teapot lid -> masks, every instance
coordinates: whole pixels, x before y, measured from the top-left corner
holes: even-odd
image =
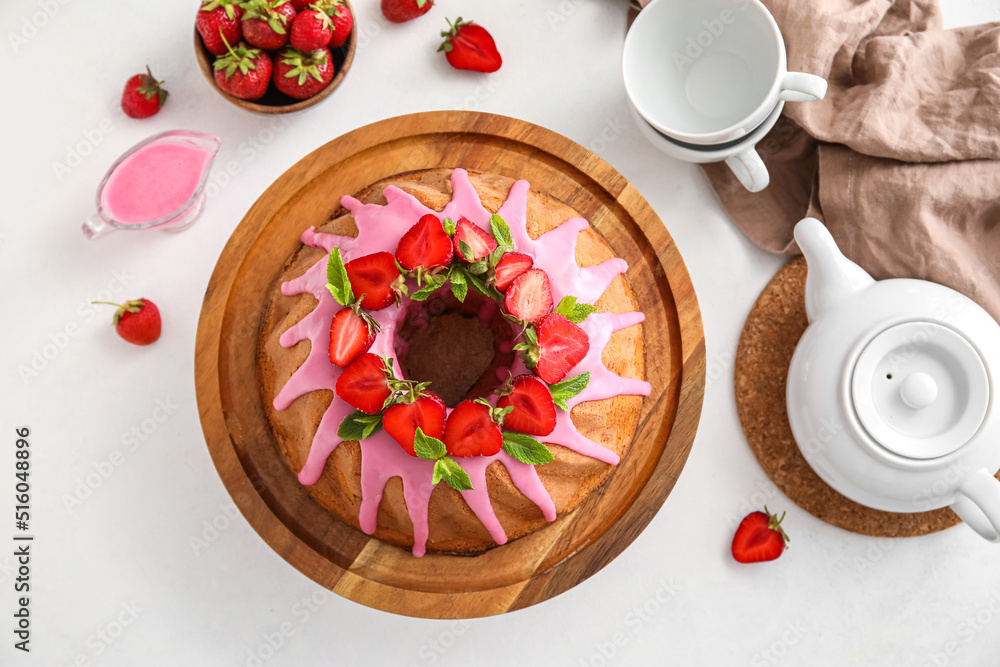
[[[855,411],[868,434],[883,447],[898,455],[915,459],[930,459],[944,456],[962,447],[977,434],[985,418],[990,402],[990,383],[986,367],[978,350],[961,334],[949,327],[932,321],[914,321],[890,327],[875,336],[862,351],[854,367],[851,382],[851,397]]]

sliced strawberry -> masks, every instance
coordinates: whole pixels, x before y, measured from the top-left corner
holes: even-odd
[[[556,425],[556,410],[551,393],[546,384],[533,375],[520,375],[511,380],[510,393],[501,397],[496,404],[498,408],[514,407],[512,411],[505,417],[504,426],[512,430],[531,435],[544,436],[551,434]]]
[[[338,397],[357,409],[368,414],[375,414],[381,411],[386,400],[390,397],[391,393],[383,360],[375,354],[365,353],[344,369],[336,383],[336,393]]]
[[[377,331],[351,308],[344,308],[333,316],[330,329],[329,358],[332,363],[341,368],[345,368],[361,355],[369,350],[376,339]]]
[[[383,418],[383,428],[391,436],[412,456],[417,457],[414,447],[415,430],[420,427],[424,434],[433,438],[442,439],[445,430],[446,414],[446,406],[440,398],[431,392],[424,392],[410,404],[398,403],[389,407],[385,412]]]
[[[533,266],[533,261],[531,257],[525,254],[513,252],[509,252],[504,254],[495,267],[495,287],[501,292],[506,292],[514,280]]]
[[[583,360],[589,350],[589,338],[584,330],[561,315],[552,313],[541,320],[537,327],[537,344],[540,351],[535,371],[542,380],[551,385],[560,382],[567,376],[571,369]]]
[[[746,563],[769,561],[777,559],[784,551],[789,538],[781,526],[784,514],[779,518],[769,512],[766,507],[764,512],[756,511],[748,515],[743,519],[734,536],[732,547],[732,553],[737,562]]]
[[[392,254],[388,252],[379,252],[363,256],[346,263],[345,266],[353,291],[358,299],[365,294],[360,303],[363,308],[370,310],[380,310],[389,306],[395,301],[396,293],[393,288],[393,283],[399,278],[400,274]]]
[[[456,457],[483,456],[490,456],[499,452],[504,444],[500,427],[492,418],[490,406],[471,400],[466,400],[457,405],[448,418],[442,439],[449,454]]]
[[[547,274],[540,269],[533,268],[526,271],[516,278],[509,287],[505,296],[504,304],[508,313],[525,322],[535,323],[553,311],[554,305],[550,284]]]
[[[462,253],[460,247],[460,242],[466,242],[471,249],[473,262],[486,258],[498,245],[491,235],[464,217],[461,217],[456,224],[456,229],[454,237],[454,254],[468,262]]]
[[[442,224],[438,217],[432,214],[427,214],[422,217],[402,236],[397,247],[395,257],[405,269],[412,270],[419,266],[429,269],[447,265],[451,262],[453,255],[452,241],[445,232]]]

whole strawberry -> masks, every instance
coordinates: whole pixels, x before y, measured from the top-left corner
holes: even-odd
[[[748,563],[769,561],[777,559],[784,551],[789,538],[781,526],[784,514],[779,518],[768,511],[765,506],[764,512],[756,511],[746,516],[742,521],[735,534],[732,545],[732,554],[736,561],[743,563]]]
[[[488,73],[496,71],[502,66],[502,59],[496,47],[495,41],[488,31],[480,25],[470,22],[465,22],[460,16],[453,25],[449,19],[449,30],[442,32],[441,36],[446,38],[437,51],[444,51],[448,61],[454,68]]]
[[[290,39],[291,47],[301,51],[313,51],[328,45],[333,34],[333,25],[329,16],[324,12],[313,9],[308,9],[297,14],[292,24]]]
[[[196,27],[207,49],[215,55],[221,55],[227,53],[226,40],[230,44],[237,44],[243,37],[241,20],[245,11],[239,4],[237,0],[205,0],[196,15]]]
[[[406,22],[427,13],[434,4],[434,0],[381,0],[381,9],[383,14],[390,22],[399,23]]]
[[[313,4],[314,0],[290,0],[290,2],[296,11],[296,12],[300,12],[310,7],[311,4]]]
[[[139,119],[156,115],[165,102],[169,93],[161,87],[163,82],[156,80],[147,65],[146,74],[137,74],[131,77],[126,83],[122,94],[121,104],[122,109],[129,117]]]
[[[267,90],[272,71],[272,62],[267,53],[259,49],[248,48],[245,43],[241,43],[234,49],[230,46],[228,54],[217,59],[214,64],[214,77],[217,84],[224,92],[242,99],[255,100],[263,96]]]
[[[323,48],[307,53],[290,47],[283,50],[275,66],[274,75],[275,84],[278,90],[296,99],[308,99],[323,90],[333,79],[334,69],[332,58],[328,49]]]
[[[113,323],[119,336],[128,342],[137,345],[148,345],[159,339],[161,332],[161,320],[158,308],[154,303],[144,298],[136,300],[130,300],[122,304],[107,302],[92,302],[96,304],[114,305],[118,308],[113,318]]]
[[[342,0],[323,0],[321,5],[326,13],[330,16],[333,26],[333,33],[329,45],[331,49],[340,47],[344,45],[349,37],[353,26],[353,17],[351,11]]]
[[[287,43],[289,30],[296,15],[296,11],[293,5],[287,0],[249,0],[241,5],[246,11],[242,18],[244,39],[251,45],[270,50],[280,49]]]

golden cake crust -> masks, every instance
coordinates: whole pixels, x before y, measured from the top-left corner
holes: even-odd
[[[277,342],[281,334],[308,314],[318,304],[312,295],[282,296],[280,283],[297,277],[326,255],[323,250],[303,245],[289,260],[264,298],[265,313],[258,350],[259,388],[275,438],[288,465],[295,473],[303,467],[320,420],[334,396],[330,390],[316,391],[296,399],[285,411],[273,410],[273,397],[307,358],[311,345],[307,339],[286,350]],[[492,538],[458,492],[440,483],[430,497],[428,552],[478,553],[496,545]],[[538,467],[539,478],[551,496],[559,517],[573,510],[608,479],[614,467],[555,444],[548,444],[556,460]],[[361,498],[359,443],[345,441],[330,455],[320,480],[307,491],[340,520],[358,529]],[[570,416],[581,434],[623,456],[635,431],[643,396],[622,396],[576,405]],[[542,527],[546,523],[539,508],[517,490],[501,462],[494,462],[487,470],[488,491],[494,511],[510,540]],[[393,184],[439,212],[451,200],[450,169],[434,169],[400,175],[374,184],[354,196],[364,203],[386,203],[381,190]],[[405,506],[400,478],[396,477],[388,481],[379,509],[375,538],[402,547],[413,546],[412,524]],[[645,367],[641,324],[614,333],[601,356],[606,368],[623,377],[645,379]],[[531,190],[528,196],[528,233],[533,239],[579,214],[566,204]],[[470,172],[470,179],[486,209],[495,213],[504,201],[514,180],[494,174]],[[595,305],[600,311],[621,313],[638,310],[634,294],[624,274],[616,277]],[[580,266],[596,265],[615,256],[609,244],[591,227],[579,234],[575,259]],[[358,232],[349,214],[342,209],[316,231],[354,236]]]

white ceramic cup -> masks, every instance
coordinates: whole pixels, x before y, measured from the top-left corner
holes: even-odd
[[[637,17],[626,38],[623,57],[623,76],[629,99],[640,115],[661,132],[678,141],[689,144],[710,145],[734,141],[750,133],[764,121],[780,101],[817,101],[825,96],[828,83],[820,76],[788,71],[784,42],[778,27],[768,10],[757,0],[653,0]]]
[[[764,162],[756,147],[779,120],[785,102],[780,101],[777,105],[761,124],[741,140],[713,147],[678,143],[647,122],[634,107],[630,108],[634,120],[641,134],[651,143],[669,156],[682,161],[700,164],[724,161],[744,187],[751,192],[759,192],[769,185],[769,173]]]

